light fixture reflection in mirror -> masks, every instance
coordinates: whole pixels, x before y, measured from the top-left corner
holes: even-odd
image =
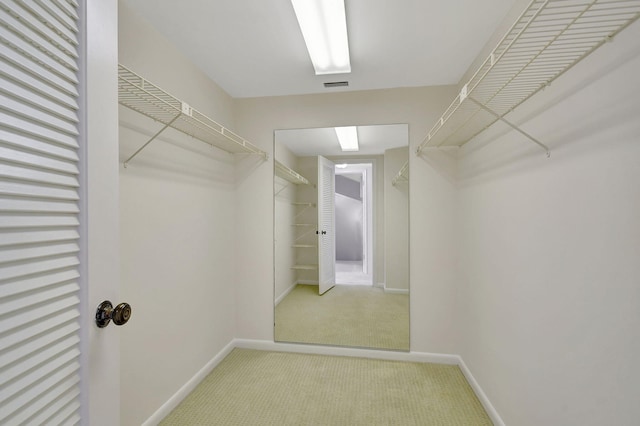
[[[334,128],[279,130],[275,132],[274,218],[275,264],[275,341],[409,351],[409,299],[408,258],[409,221],[408,124],[387,125],[357,126],[359,151],[346,153],[341,150]]]

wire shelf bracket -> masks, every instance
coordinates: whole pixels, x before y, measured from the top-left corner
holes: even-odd
[[[392,180],[392,186],[396,186],[399,182],[408,182],[409,180],[409,163],[407,160],[401,168],[399,172],[396,174]]]
[[[429,148],[461,147],[497,121],[502,121],[544,149],[549,157],[550,151],[547,146],[506,119],[506,115],[569,70],[575,65],[605,43],[609,42],[620,32],[640,18],[640,0],[533,0],[519,17],[433,126],[416,150],[416,156]]]
[[[526,132],[521,129],[516,125],[505,119],[504,115],[500,115],[486,106],[469,96],[469,100],[477,105],[482,109],[486,111],[494,116],[499,120],[503,122],[515,130],[519,132],[539,146],[543,148],[546,152],[547,158],[551,156],[549,148],[544,144]]]
[[[266,162],[268,154],[249,142],[190,106],[190,105],[176,98],[123,65],[118,64],[118,103],[165,125],[123,163],[125,167],[144,149],[163,132],[168,128],[172,128],[201,141],[230,153],[243,153],[261,155]]]

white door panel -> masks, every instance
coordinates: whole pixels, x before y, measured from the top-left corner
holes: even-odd
[[[319,293],[323,294],[335,285],[335,167],[334,163],[321,156],[318,156],[318,237]]]
[[[60,0],[49,2],[22,2],[6,0],[0,9],[0,96],[2,107],[0,111],[0,315],[0,424],[7,424],[119,424],[119,351],[117,333],[97,329],[92,320],[96,305],[104,298],[117,298],[118,269],[117,214],[117,1],[83,2]]]
[[[120,330],[112,324],[103,329],[97,328],[93,321],[97,305],[106,299],[116,304],[122,302],[119,298],[120,261],[119,252],[119,216],[118,107],[117,71],[118,57],[118,0],[85,0],[87,27],[88,31],[86,53],[86,132],[87,144],[85,169],[87,195],[86,204],[87,254],[86,261],[87,293],[85,297],[87,321],[83,326],[87,344],[85,348],[86,361],[84,398],[86,414],[82,422],[93,426],[107,426],[120,424]],[[135,305],[131,322],[136,318]]]

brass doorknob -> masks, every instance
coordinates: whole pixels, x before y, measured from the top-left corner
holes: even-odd
[[[131,316],[132,310],[131,306],[127,303],[120,303],[114,309],[111,301],[105,300],[97,307],[96,314],[96,323],[99,328],[104,328],[113,320],[114,324],[119,326],[127,323]]]

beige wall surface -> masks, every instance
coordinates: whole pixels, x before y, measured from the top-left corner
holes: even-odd
[[[121,425],[142,424],[235,337],[234,245],[234,157],[170,129],[147,147],[125,169],[120,163],[120,222],[121,298],[133,306],[132,320],[121,330]],[[233,126],[232,99],[188,61],[165,39],[121,2],[119,17],[119,61],[150,81],[226,126]],[[160,124],[124,107],[120,107],[120,162],[124,160],[161,128]]]
[[[385,195],[384,202],[385,228],[384,232],[385,248],[385,288],[396,290],[409,290],[410,286],[409,279],[409,234],[410,230],[409,219],[409,183],[402,181],[392,186],[392,181],[408,159],[408,148],[397,148],[385,151],[384,162],[384,191]]]
[[[456,326],[460,334],[459,352],[507,425],[629,425],[638,423],[640,407],[637,403],[640,372],[637,363],[640,352],[640,160],[640,43],[640,21],[636,23],[515,111],[509,118],[552,149],[549,159],[536,144],[498,124],[464,148],[460,156],[456,219],[458,252]]]

